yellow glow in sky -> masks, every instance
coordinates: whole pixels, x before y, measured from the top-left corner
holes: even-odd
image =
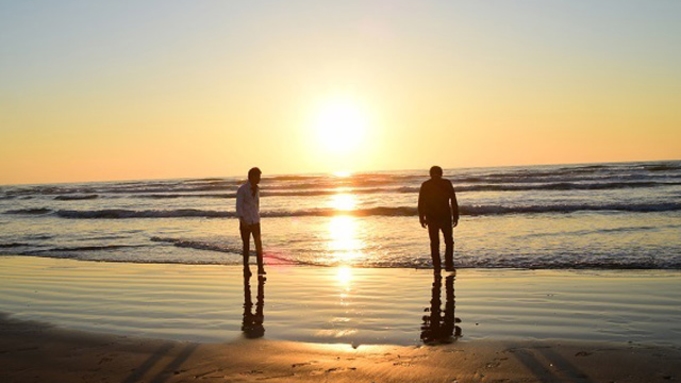
[[[570,163],[666,160],[681,159],[681,52],[679,47],[681,1],[606,0],[594,2],[539,2],[530,7],[514,2],[387,2],[383,1],[311,2],[188,2],[169,5],[159,0],[140,2],[112,2],[92,6],[86,1],[44,2],[38,7],[31,2],[5,2],[0,12],[0,184],[243,176],[251,166],[259,166],[265,175],[423,169],[437,163],[445,168]]]

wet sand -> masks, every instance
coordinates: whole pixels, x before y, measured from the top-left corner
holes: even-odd
[[[238,266],[103,263],[30,257],[0,257],[0,338],[0,382],[91,382],[272,381],[308,381],[557,382],[648,382],[681,379],[681,273],[657,271],[591,271],[459,270],[457,274],[434,278],[432,270],[326,268],[270,265],[266,280],[244,279]]]
[[[172,341],[90,333],[62,329],[32,322],[8,320],[0,319],[0,378],[2,382],[123,382],[284,382],[294,381],[363,382],[663,382],[681,379],[681,351],[677,348],[582,342],[534,341],[483,341],[461,342],[439,346],[351,346],[265,340],[240,340],[228,343],[215,344]]]

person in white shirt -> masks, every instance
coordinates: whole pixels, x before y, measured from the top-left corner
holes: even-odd
[[[239,187],[236,196],[236,214],[239,219],[240,231],[243,247],[243,255],[244,275],[250,276],[251,274],[249,266],[250,238],[252,234],[255,245],[258,270],[258,274],[262,275],[266,274],[264,268],[259,209],[259,189],[258,185],[260,181],[262,172],[259,168],[255,167],[249,170],[248,175],[248,181]]]

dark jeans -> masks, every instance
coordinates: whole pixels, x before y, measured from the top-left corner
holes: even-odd
[[[441,268],[441,263],[439,251],[440,240],[439,239],[439,232],[442,231],[445,244],[445,268],[453,268],[453,252],[454,246],[452,222],[446,220],[440,221],[428,220],[428,230],[430,239],[431,255],[434,268],[438,269]]]
[[[264,270],[263,260],[263,256],[261,236],[261,229],[259,223],[250,225],[247,225],[240,222],[240,232],[243,245],[243,262],[244,268],[248,268],[250,251],[250,237],[252,234],[256,250],[256,254],[258,269],[260,270]]]

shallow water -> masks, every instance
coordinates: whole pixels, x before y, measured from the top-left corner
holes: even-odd
[[[681,269],[681,162],[669,162],[461,169],[446,169],[445,174],[455,185],[462,214],[460,225],[455,229],[457,266],[463,268],[606,269]],[[48,185],[0,186],[0,253],[89,260],[147,263],[239,264],[241,247],[234,210],[236,188],[243,180],[236,178],[195,179]],[[264,176],[261,186],[262,225],[267,263],[274,264],[369,267],[426,268],[431,266],[427,234],[419,225],[415,210],[419,186],[427,177],[426,170],[355,174],[348,177],[313,175]]]
[[[262,284],[254,275],[245,284],[238,266],[100,263],[27,257],[0,257],[0,311],[11,313],[14,318],[45,321],[62,327],[109,333],[206,342],[230,341],[244,336],[324,343],[417,345],[425,340],[431,343],[480,340],[548,339],[651,344],[681,347],[681,273],[676,271],[642,270],[597,271],[460,269],[455,277],[434,278],[432,270],[384,269],[336,267],[272,266]]]

